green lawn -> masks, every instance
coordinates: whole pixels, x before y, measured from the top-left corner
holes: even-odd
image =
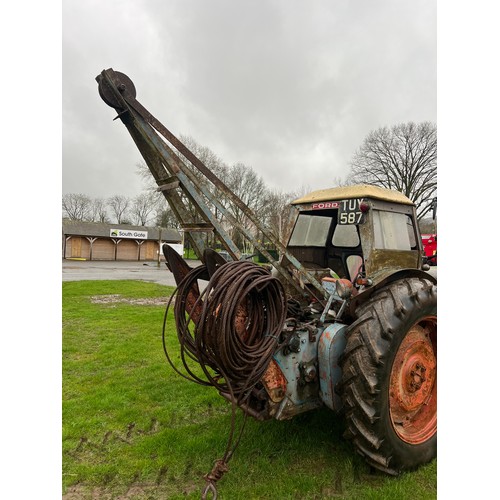
[[[231,421],[231,406],[211,388],[203,387],[183,379],[170,368],[163,354],[161,332],[166,300],[173,290],[169,287],[137,281],[84,281],[63,283],[63,423],[62,440],[63,468],[62,472],[63,492],[67,499],[116,498],[126,494],[127,499],[199,498],[204,482],[203,477],[225,450]],[[331,498],[354,499],[434,499],[437,495],[436,461],[410,473],[394,478],[373,472],[342,437],[342,422],[332,411],[325,409],[300,416],[285,422],[248,420],[241,442],[229,464],[230,470],[217,485],[220,499],[314,499]],[[169,351],[178,359],[175,333],[169,330]],[[243,417],[238,413],[237,423],[241,423]]]

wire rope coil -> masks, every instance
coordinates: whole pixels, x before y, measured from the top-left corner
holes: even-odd
[[[167,311],[175,294],[174,314],[177,334],[181,350],[181,358],[188,378],[203,385],[212,385],[219,390],[228,391],[241,402],[261,379],[272,356],[276,351],[279,337],[286,319],[287,308],[286,295],[282,283],[262,267],[247,261],[227,262],[216,270],[202,294],[198,293],[197,282],[206,272],[205,266],[200,266],[190,271],[178,286],[167,307],[163,331],[164,341]],[[194,360],[201,366],[205,379],[196,374],[190,366],[190,360]],[[192,295],[194,291],[197,298],[194,302]],[[166,351],[168,361],[173,365]]]
[[[252,391],[262,378],[273,355],[279,347],[280,334],[285,323],[287,311],[287,299],[282,283],[267,270],[251,262],[245,261],[233,261],[220,266],[211,277],[204,291],[199,293],[198,280],[207,275],[206,265],[192,269],[179,284],[168,302],[164,317],[162,338],[164,351],[169,363],[178,374],[201,385],[214,386],[217,390],[230,394],[232,402],[232,421],[227,445],[223,458],[216,461],[218,474],[210,473],[205,476],[207,484],[203,495],[204,499],[210,490],[216,498],[215,482],[228,470],[227,465],[241,438],[246,421],[246,414],[238,436],[234,442],[236,405],[245,403]],[[185,372],[176,367],[166,347],[166,325],[168,312],[173,302],[177,335],[180,346],[180,356]],[[190,365],[194,361],[201,367],[204,378]]]

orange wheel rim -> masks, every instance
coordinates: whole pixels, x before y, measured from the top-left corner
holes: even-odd
[[[396,354],[391,372],[389,391],[390,416],[392,425],[397,435],[404,441],[411,444],[420,444],[431,438],[437,432],[437,320],[435,316],[429,316],[420,321],[411,328],[403,340]]]

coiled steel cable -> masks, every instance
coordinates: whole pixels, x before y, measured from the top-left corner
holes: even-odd
[[[214,273],[203,293],[194,301],[189,299],[189,294],[197,290],[197,281],[206,271],[202,265],[189,272],[179,285],[168,304],[164,319],[163,336],[165,341],[166,315],[175,296],[174,314],[182,361],[190,379],[203,385],[212,385],[225,393],[231,388],[239,403],[262,377],[277,346],[278,340],[286,318],[287,306],[285,293],[281,282],[260,266],[246,261],[227,262]],[[195,374],[189,364],[189,360],[196,360],[203,370],[206,380]],[[168,360],[176,371],[180,372],[171,361],[164,342],[164,347]]]
[[[166,308],[163,325],[163,347],[168,361],[175,371],[184,377],[202,385],[211,385],[221,392],[229,393],[233,402],[231,429],[224,457],[216,463],[226,466],[240,440],[246,420],[246,416],[235,444],[234,440],[236,406],[246,402],[252,391],[262,378],[273,355],[279,346],[280,334],[286,321],[287,307],[286,294],[280,281],[262,267],[247,261],[235,261],[226,263],[217,269],[210,279],[203,293],[199,294],[197,283],[201,276],[206,275],[206,266],[200,266],[190,271],[177,287]],[[187,373],[183,373],[174,365],[166,347],[166,322],[169,309],[174,299],[174,315],[182,363]],[[212,472],[206,475],[207,485],[205,492],[215,491],[215,480],[220,476]],[[196,374],[190,366],[190,361],[196,361],[202,369],[205,379]]]

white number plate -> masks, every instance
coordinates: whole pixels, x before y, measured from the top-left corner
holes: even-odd
[[[343,200],[339,203],[338,220],[338,224],[346,225],[349,224],[359,224],[364,223],[364,213],[361,211],[360,206],[362,199],[350,199],[348,200]]]

